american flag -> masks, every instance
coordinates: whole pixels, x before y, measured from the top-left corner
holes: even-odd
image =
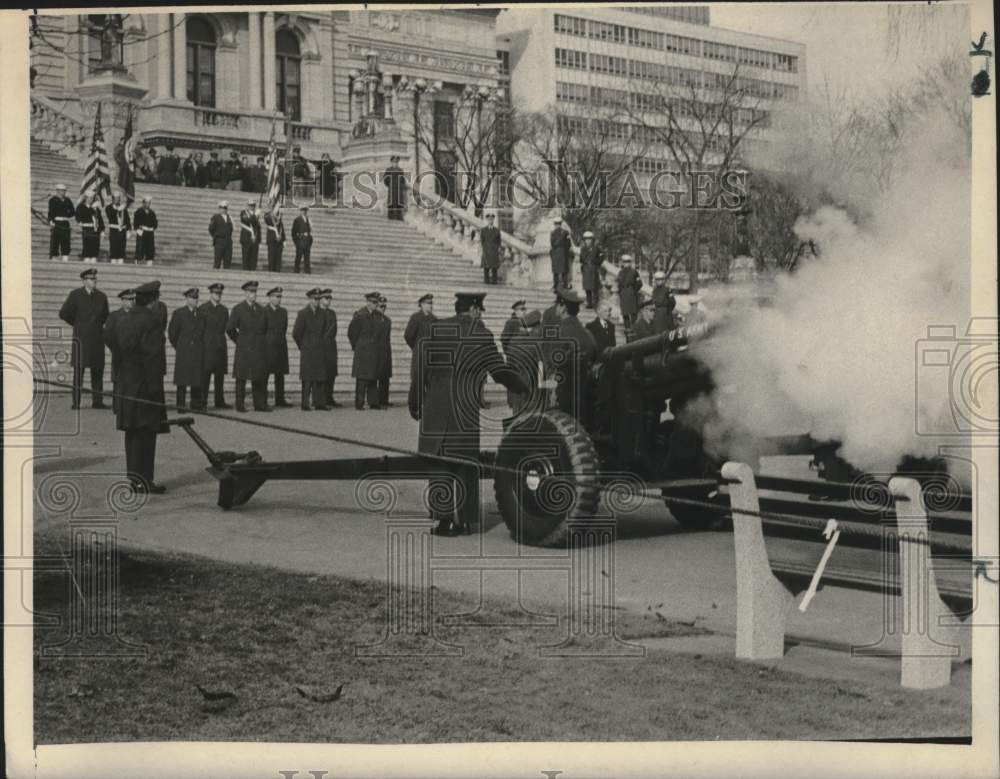
[[[118,167],[118,187],[124,193],[128,206],[135,200],[135,143],[133,127],[134,111],[130,111],[122,140],[116,151],[116,160]]]
[[[89,158],[84,175],[80,191],[82,195],[89,191],[93,192],[103,208],[105,201],[105,193],[110,200],[111,190],[109,167],[101,123],[101,103],[98,103]]]
[[[279,172],[275,130],[275,116],[272,123],[268,154],[266,162],[267,168],[267,181],[263,195],[265,208],[269,210],[279,201],[281,194],[281,177]]]

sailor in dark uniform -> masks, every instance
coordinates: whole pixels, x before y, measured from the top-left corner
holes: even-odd
[[[117,191],[113,197],[113,202],[106,207],[107,224],[109,232],[109,262],[113,264],[123,264],[126,255],[128,234],[132,229],[131,217],[127,205],[123,203],[121,193]]]
[[[276,204],[269,214],[265,215],[264,219],[267,236],[266,240],[267,244],[268,270],[272,272],[281,272],[283,248],[286,236],[282,216],[282,210],[280,205]]]
[[[81,258],[86,263],[96,263],[100,253],[100,237],[104,229],[104,223],[100,208],[95,202],[95,195],[91,192],[87,192],[76,208],[76,220],[81,227],[82,233],[82,245]]]
[[[50,259],[58,259],[66,263],[69,259],[71,238],[71,223],[75,218],[76,210],[71,199],[66,196],[66,185],[58,184],[55,188],[57,193],[49,200],[47,220],[51,228],[50,245]]]
[[[511,350],[511,343],[516,338],[526,335],[528,331],[524,321],[527,311],[527,305],[525,300],[516,300],[512,307],[512,314],[505,324],[500,336],[500,341],[506,361],[509,367],[524,375],[526,367],[519,364],[521,360],[521,354],[515,349]],[[516,410],[523,405],[525,397],[508,390],[507,395],[509,405]]]
[[[220,300],[225,286],[220,283],[214,283],[208,286],[210,300],[199,307],[199,312],[205,322],[203,360],[203,377],[200,385],[201,389],[200,408],[206,407],[210,385],[214,376],[214,408],[219,409],[228,409],[232,407],[224,401],[224,378],[228,371],[228,345],[226,333],[229,317],[229,310]]]
[[[310,257],[313,238],[311,231],[311,226],[308,215],[308,207],[304,205],[300,207],[300,215],[294,220],[292,228],[292,237],[296,250],[294,264],[294,272],[299,273],[301,271],[307,274],[311,273]]]
[[[176,388],[176,406],[181,409],[186,407],[186,389],[191,386],[191,400],[193,409],[202,408],[201,386],[203,371],[205,319],[198,311],[199,288],[190,288],[184,292],[185,305],[175,310],[171,317],[168,328],[168,339],[175,350],[174,381]]]
[[[244,270],[256,271],[261,235],[261,226],[256,211],[256,202],[252,199],[248,201],[247,208],[240,212],[240,239],[242,254],[242,266]]]
[[[265,309],[267,320],[267,330],[265,340],[267,359],[267,377],[274,376],[275,399],[274,407],[279,408],[287,408],[292,406],[285,399],[285,377],[289,371],[289,358],[287,342],[288,318],[288,310],[281,306],[283,290],[280,286],[267,291],[268,303]],[[265,382],[265,394],[267,384],[268,378]]]
[[[158,221],[155,213],[151,207],[151,195],[142,197],[142,206],[134,212],[132,220],[133,227],[136,237],[136,244],[135,259],[137,263],[144,262],[148,265],[152,264],[155,258],[155,232],[158,227]]]
[[[632,328],[630,336],[628,340],[632,341],[651,336],[656,334],[654,323],[656,309],[653,297],[643,297],[638,304],[639,308],[639,314]]]
[[[267,405],[266,386],[267,375],[266,338],[268,319],[263,307],[256,302],[258,282],[250,281],[242,285],[246,299],[232,308],[225,333],[236,345],[233,371],[236,384],[236,411],[247,412],[245,404],[246,381],[251,380],[254,410],[271,412],[272,408]]]
[[[434,532],[441,535],[454,535],[471,532],[480,519],[480,416],[478,398],[485,374],[514,391],[526,392],[527,388],[517,374],[506,367],[493,335],[481,320],[485,293],[456,293],[456,316],[430,323],[429,336],[419,341],[420,365],[409,411],[412,417],[420,421],[419,450],[421,454],[449,458],[446,475],[429,479],[429,502],[438,525]]]

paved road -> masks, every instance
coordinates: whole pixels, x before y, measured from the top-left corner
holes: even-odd
[[[123,545],[211,556],[221,560],[368,579],[387,578],[386,514],[372,509],[353,482],[277,482],[265,484],[243,509],[226,512],[216,507],[217,483],[204,469],[208,461],[181,430],[159,438],[157,477],[169,490],[165,496],[154,496],[144,508],[122,515],[118,534]],[[647,501],[637,512],[619,518],[616,541],[594,565],[609,574],[601,586],[614,583],[614,606],[640,611],[655,609],[666,617],[686,620],[722,633],[735,633],[735,583],[732,539],[729,533],[684,533],[660,502]],[[432,540],[433,584],[442,588],[506,600],[517,598],[530,610],[565,614],[569,586],[566,559],[561,553],[519,546],[512,541],[496,509],[489,484],[484,483],[483,498],[487,529],[481,536]],[[84,511],[107,512],[107,489],[120,477],[125,462],[111,413],[85,409],[75,417],[63,396],[52,397],[40,432],[36,440],[36,522],[39,528],[66,528],[67,514],[46,497],[55,482],[67,478],[80,486]],[[831,642],[869,644],[882,637],[882,602],[879,596],[833,589],[821,591],[806,614],[795,611],[789,616],[788,633]],[[413,446],[418,428],[401,406],[378,412],[358,412],[352,409],[307,413],[294,409],[268,414],[231,415],[235,420],[270,423],[401,447]],[[195,427],[215,449],[258,450],[267,460],[373,456],[376,450],[256,428],[220,419],[200,418]],[[421,482],[408,481],[392,484],[394,506],[389,520],[424,517]],[[765,470],[807,474],[804,458],[776,458],[765,463]],[[505,409],[497,407],[484,412],[486,424],[495,428]],[[486,435],[484,445],[496,444],[496,435]],[[79,427],[78,435],[59,435]]]

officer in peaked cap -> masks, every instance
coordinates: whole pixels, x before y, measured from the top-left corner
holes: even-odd
[[[331,410],[342,405],[333,399],[335,380],[338,374],[338,356],[337,337],[339,328],[338,319],[335,311],[332,307],[332,289],[326,288],[320,291],[320,309],[323,313],[325,318],[325,326],[323,344],[324,365],[323,398],[323,404],[326,408]]]
[[[529,328],[525,322],[527,308],[525,299],[519,299],[513,303],[511,316],[507,321],[500,336],[500,342],[508,367],[516,371],[530,388],[537,385],[537,371],[531,363],[537,364],[538,359],[537,355],[532,355],[530,349],[526,349],[524,340],[529,334]],[[517,413],[527,401],[529,395],[507,390],[508,405]]]
[[[311,273],[310,259],[313,242],[313,236],[311,230],[311,225],[308,214],[308,206],[304,204],[300,207],[300,214],[292,223],[292,239],[296,249],[294,264],[294,273],[303,272],[307,274]]]
[[[124,432],[125,455],[128,477],[135,490],[156,494],[164,493],[165,489],[154,481],[156,442],[157,434],[169,432],[165,424],[167,417],[164,394],[162,364],[164,359],[161,326],[157,315],[148,307],[159,295],[160,281],[152,281],[135,288],[135,303],[131,310],[121,318],[115,328],[114,341],[120,355],[121,362],[118,377],[118,390],[120,394],[115,426]]]
[[[293,328],[292,337],[300,351],[301,408],[306,411],[313,410],[326,410],[325,395],[326,370],[324,337],[327,329],[326,312],[319,305],[323,290],[317,287],[308,291],[308,304],[298,312]]]
[[[365,294],[365,306],[357,310],[354,314],[348,328],[348,338],[353,351],[352,376],[355,380],[355,409],[362,410],[367,399],[368,409],[380,409],[377,391],[377,384],[379,368],[379,357],[381,349],[381,326],[376,311],[381,295],[378,291]]]
[[[135,293],[133,289],[126,289],[119,292],[120,307],[110,313],[108,318],[105,322],[103,330],[103,341],[111,353],[111,378],[113,387],[112,402],[112,409],[117,415],[118,407],[118,375],[120,370],[121,360],[120,352],[117,346],[116,329],[118,323],[132,308],[135,298]]]
[[[480,520],[479,478],[480,432],[479,396],[486,374],[509,389],[524,392],[528,390],[517,373],[506,366],[491,332],[481,321],[486,293],[460,292],[455,295],[455,316],[431,323],[428,336],[419,341],[420,368],[415,379],[416,386],[411,392],[411,416],[420,421],[419,452],[425,455],[450,458],[445,465],[446,474],[430,480],[429,489],[432,517],[439,522],[434,532],[443,536],[471,532]]]
[[[433,313],[434,301],[434,294],[426,293],[417,300],[418,308],[410,317],[404,331],[404,339],[411,351],[411,367],[410,374],[411,382],[410,386],[412,390],[419,365],[417,351],[419,340],[427,334],[429,325],[438,319]],[[412,398],[408,400],[408,408],[414,405]]]
[[[132,224],[136,237],[135,261],[150,264],[155,260],[155,232],[158,227],[158,220],[155,212],[151,206],[152,197],[146,194],[142,199],[142,206],[136,209],[132,217]]]
[[[187,389],[191,387],[191,402],[194,409],[202,406],[201,384],[203,379],[205,323],[205,317],[198,312],[199,288],[192,287],[184,292],[184,305],[174,310],[171,316],[167,332],[168,340],[175,351],[174,382],[176,389],[176,407],[185,409]]]
[[[228,270],[231,266],[233,246],[232,237],[234,225],[228,211],[229,204],[225,199],[218,203],[218,212],[212,216],[208,230],[213,242],[213,251],[214,255],[213,264],[214,269],[224,268]]]
[[[638,305],[639,313],[637,318],[632,328],[630,341],[651,336],[656,334],[654,323],[656,308],[654,298],[650,296],[643,296]]]
[[[280,305],[284,290],[278,285],[267,292],[268,302],[264,309],[267,319],[267,330],[265,340],[267,368],[267,377],[265,381],[265,394],[270,375],[274,376],[275,397],[274,408],[292,407],[285,399],[285,377],[289,371],[289,360],[287,340],[288,322],[288,310]]]
[[[246,413],[245,397],[247,380],[251,380],[254,410],[264,412],[273,410],[267,405],[266,388],[267,371],[266,340],[268,321],[264,307],[256,302],[258,282],[250,280],[241,286],[246,299],[232,308],[225,332],[236,345],[233,370],[236,386],[236,411]]]
[[[247,271],[256,271],[261,237],[261,226],[259,218],[256,212],[256,201],[252,198],[247,201],[247,207],[240,212],[240,240],[242,255],[242,268]]]
[[[578,419],[585,429],[591,430],[591,392],[590,369],[598,358],[596,341],[591,333],[579,322],[578,315],[584,297],[574,290],[562,289],[557,292],[556,308],[559,319],[558,337],[548,350],[548,363],[557,382],[555,396],[558,409]]]
[[[483,270],[485,284],[496,285],[498,281],[498,270],[500,266],[502,241],[500,231],[494,224],[494,214],[490,213],[486,215],[487,223],[480,230],[481,260],[481,266]]]
[[[72,327],[73,343],[71,353],[71,365],[73,369],[72,409],[78,409],[81,403],[83,371],[89,369],[92,397],[92,404],[95,409],[107,408],[102,399],[105,353],[103,334],[104,325],[109,316],[108,298],[97,287],[97,268],[86,268],[79,275],[84,284],[69,293],[59,312],[59,318]]]
[[[208,286],[209,300],[200,306],[198,310],[205,322],[202,380],[200,385],[201,391],[198,408],[204,409],[207,405],[209,388],[214,377],[214,408],[219,409],[228,409],[232,407],[224,401],[224,378],[228,371],[228,344],[226,332],[229,316],[229,311],[221,301],[224,284],[216,282]]]

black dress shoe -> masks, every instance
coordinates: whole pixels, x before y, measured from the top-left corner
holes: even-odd
[[[452,528],[452,524],[451,520],[439,520],[439,521],[437,526],[430,531],[432,535],[449,537],[454,535]]]
[[[369,410],[381,410],[383,406],[379,405],[371,405],[370,407],[369,405]]]
[[[78,410],[80,409],[80,405],[78,404],[72,404],[71,406],[71,410]]]
[[[311,407],[307,406],[302,406],[301,409],[303,411],[309,411],[313,410]]]
[[[223,404],[215,404],[214,408],[224,410],[228,409],[232,409],[233,407],[232,405],[225,403],[221,403]]]
[[[294,405],[286,402],[278,402],[274,404],[276,408],[290,408]]]

